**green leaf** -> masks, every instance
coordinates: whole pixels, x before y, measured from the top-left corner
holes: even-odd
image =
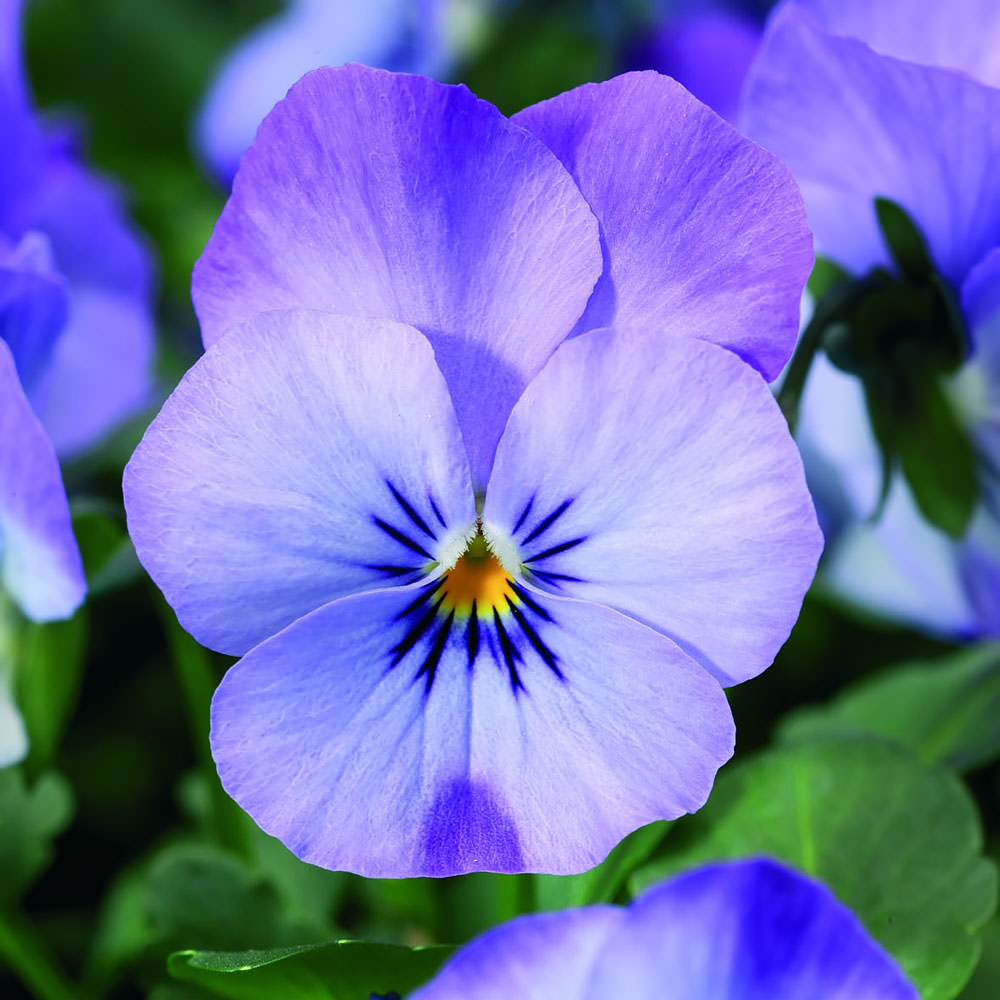
[[[918,400],[911,412],[898,412],[896,418],[896,445],[903,472],[919,510],[930,523],[957,539],[965,534],[979,500],[980,491],[976,453],[970,438],[945,393],[939,377],[928,376],[912,387]]]
[[[291,944],[311,936],[315,928],[289,920],[284,913],[278,893],[271,883],[248,871],[238,859],[219,849],[199,844],[175,844],[164,850],[151,866],[146,881],[146,914],[153,932],[167,949],[199,947],[224,950]]]
[[[952,1000],[973,971],[980,948],[978,929],[988,920],[996,905],[996,869],[981,853],[982,837],[976,807],[962,783],[947,769],[923,765],[906,749],[871,738],[831,738],[776,749],[723,770],[707,805],[696,815],[676,823],[670,842],[673,853],[637,873],[633,883],[640,889],[675,872],[711,860],[764,854],[776,857],[824,881],[898,961],[925,1000]]]
[[[650,856],[666,835],[672,824],[661,821],[645,826],[631,833],[612,850],[605,861],[590,871],[570,876],[534,875],[536,907],[541,910],[553,910],[602,903],[613,903],[634,870]]]
[[[873,202],[877,219],[886,247],[900,271],[906,277],[915,281],[927,279],[934,271],[934,266],[926,243],[920,230],[903,207],[888,198],[876,197]]]
[[[13,904],[50,863],[52,855],[52,840],[67,827],[74,808],[69,784],[58,774],[51,772],[43,775],[29,787],[20,768],[0,769],[0,906]]]
[[[413,948],[357,941],[337,941],[329,943],[258,951],[228,952],[206,952],[190,951],[174,953],[168,958],[168,969],[174,977],[206,987],[219,996],[237,1000],[368,1000],[372,992],[405,994],[430,979],[453,949],[445,946]]]
[[[985,927],[982,956],[974,974],[961,994],[961,1000],[995,1000],[1000,994],[1000,920],[994,919]]]
[[[1000,644],[988,643],[929,661],[903,664],[851,686],[827,706],[798,709],[784,720],[779,729],[779,740],[792,743],[822,736],[869,733],[905,744],[927,763],[939,763],[961,770],[975,768],[1000,755]]]
[[[63,731],[77,700],[87,651],[88,622],[86,609],[80,609],[70,620],[41,624],[23,621],[19,630],[15,668],[16,699],[28,732],[30,765],[35,772],[49,765],[59,744]]]

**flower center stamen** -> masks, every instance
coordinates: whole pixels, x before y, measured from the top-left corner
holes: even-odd
[[[490,548],[479,524],[465,551],[452,568],[446,571],[440,586],[441,611],[447,614],[453,612],[460,618],[468,617],[475,610],[479,617],[492,616],[494,610],[505,612],[517,598],[508,572]]]

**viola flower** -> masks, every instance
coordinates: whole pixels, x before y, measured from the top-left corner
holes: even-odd
[[[0,340],[0,768],[20,760],[28,749],[24,728],[11,694],[13,664],[7,644],[10,628],[10,603],[33,622],[46,622],[70,617],[83,600],[85,585],[80,557],[71,529],[69,509],[54,449],[21,390],[10,349]]]
[[[888,616],[931,631],[955,635],[1000,635],[1000,310],[1000,190],[992,165],[1000,161],[1000,6],[987,0],[959,0],[946,6],[926,0],[892,0],[876,4],[855,0],[789,0],[775,11],[746,87],[744,125],[748,134],[782,158],[801,185],[818,251],[857,276],[876,266],[892,267],[872,204],[877,196],[900,203],[922,231],[935,265],[961,305],[970,337],[968,360],[949,385],[950,397],[977,451],[982,501],[965,537],[956,541],[925,522],[903,477],[894,476],[883,516],[871,524],[880,489],[880,460],[858,381],[820,358],[810,375],[802,405],[800,439],[822,499],[847,525],[829,554],[826,578],[840,593]]]
[[[411,1000],[485,1000],[515,996],[522,1000],[547,1000],[554,995],[569,1000],[600,1000],[626,996],[634,1000],[917,1000],[919,994],[855,916],[821,884],[769,859],[755,859],[702,867],[651,888],[627,907],[601,906],[523,916],[485,932],[454,955],[428,984],[412,994]]]
[[[21,66],[20,31],[21,0],[0,0],[0,147],[4,151],[0,168],[0,336],[12,351],[22,385],[61,457],[84,450],[150,402],[153,335],[151,312],[152,270],[147,250],[127,220],[118,192],[105,180],[87,171],[67,131],[45,128],[31,108]]]
[[[125,470],[126,511],[138,555],[191,634],[211,648],[240,656],[213,699],[211,744],[224,787],[259,823],[308,862],[374,876],[442,875],[473,870],[573,872],[592,867],[630,829],[699,808],[733,745],[733,724],[721,686],[751,678],[769,664],[793,625],[822,544],[796,450],[764,378],[781,369],[795,335],[798,297],[812,260],[798,196],[782,166],[664,76],[638,73],[573,91],[507,119],[462,87],[355,66],[310,72],[264,122],[194,276],[194,296],[208,350],[168,400]]]
[[[253,31],[229,53],[207,95],[196,122],[196,147],[214,175],[228,187],[235,173],[241,157],[253,139],[260,122],[294,82],[310,69],[357,60],[393,70],[440,76],[473,47],[481,31],[491,0],[371,0],[358,4],[332,3],[327,0],[289,0],[285,10]]]

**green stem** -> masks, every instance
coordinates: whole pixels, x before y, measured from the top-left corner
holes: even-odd
[[[821,346],[823,335],[831,317],[817,308],[801,335],[787,370],[786,376],[777,395],[777,401],[787,421],[790,431],[794,434],[798,418],[801,398],[811,366]]]
[[[170,607],[157,595],[155,599],[169,644],[171,656],[186,705],[191,735],[209,795],[210,824],[214,837],[220,845],[241,855],[249,854],[246,822],[240,809],[226,794],[220,783],[211,754],[209,739],[211,699],[218,680],[207,651],[182,629]]]
[[[81,996],[52,962],[41,943],[28,925],[12,914],[0,912],[0,957],[27,987],[38,1000],[81,1000]]]

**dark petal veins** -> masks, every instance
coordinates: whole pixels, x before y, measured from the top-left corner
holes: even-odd
[[[516,534],[530,513],[534,502],[534,497],[531,497],[523,509],[516,522],[512,530],[512,534]]]
[[[434,561],[434,557],[419,544],[403,532],[374,515],[373,521],[379,528],[391,537],[404,546],[415,553],[423,556],[430,561]]]
[[[529,563],[546,559],[575,547],[586,541],[586,536],[582,536],[559,544],[525,558],[523,563]]]
[[[396,488],[391,481],[386,480],[386,485],[401,508],[415,526],[429,538],[436,541],[436,536],[416,510]]]
[[[572,498],[564,501],[540,522],[522,542],[521,544],[526,545],[548,530],[570,506],[573,502]]]

